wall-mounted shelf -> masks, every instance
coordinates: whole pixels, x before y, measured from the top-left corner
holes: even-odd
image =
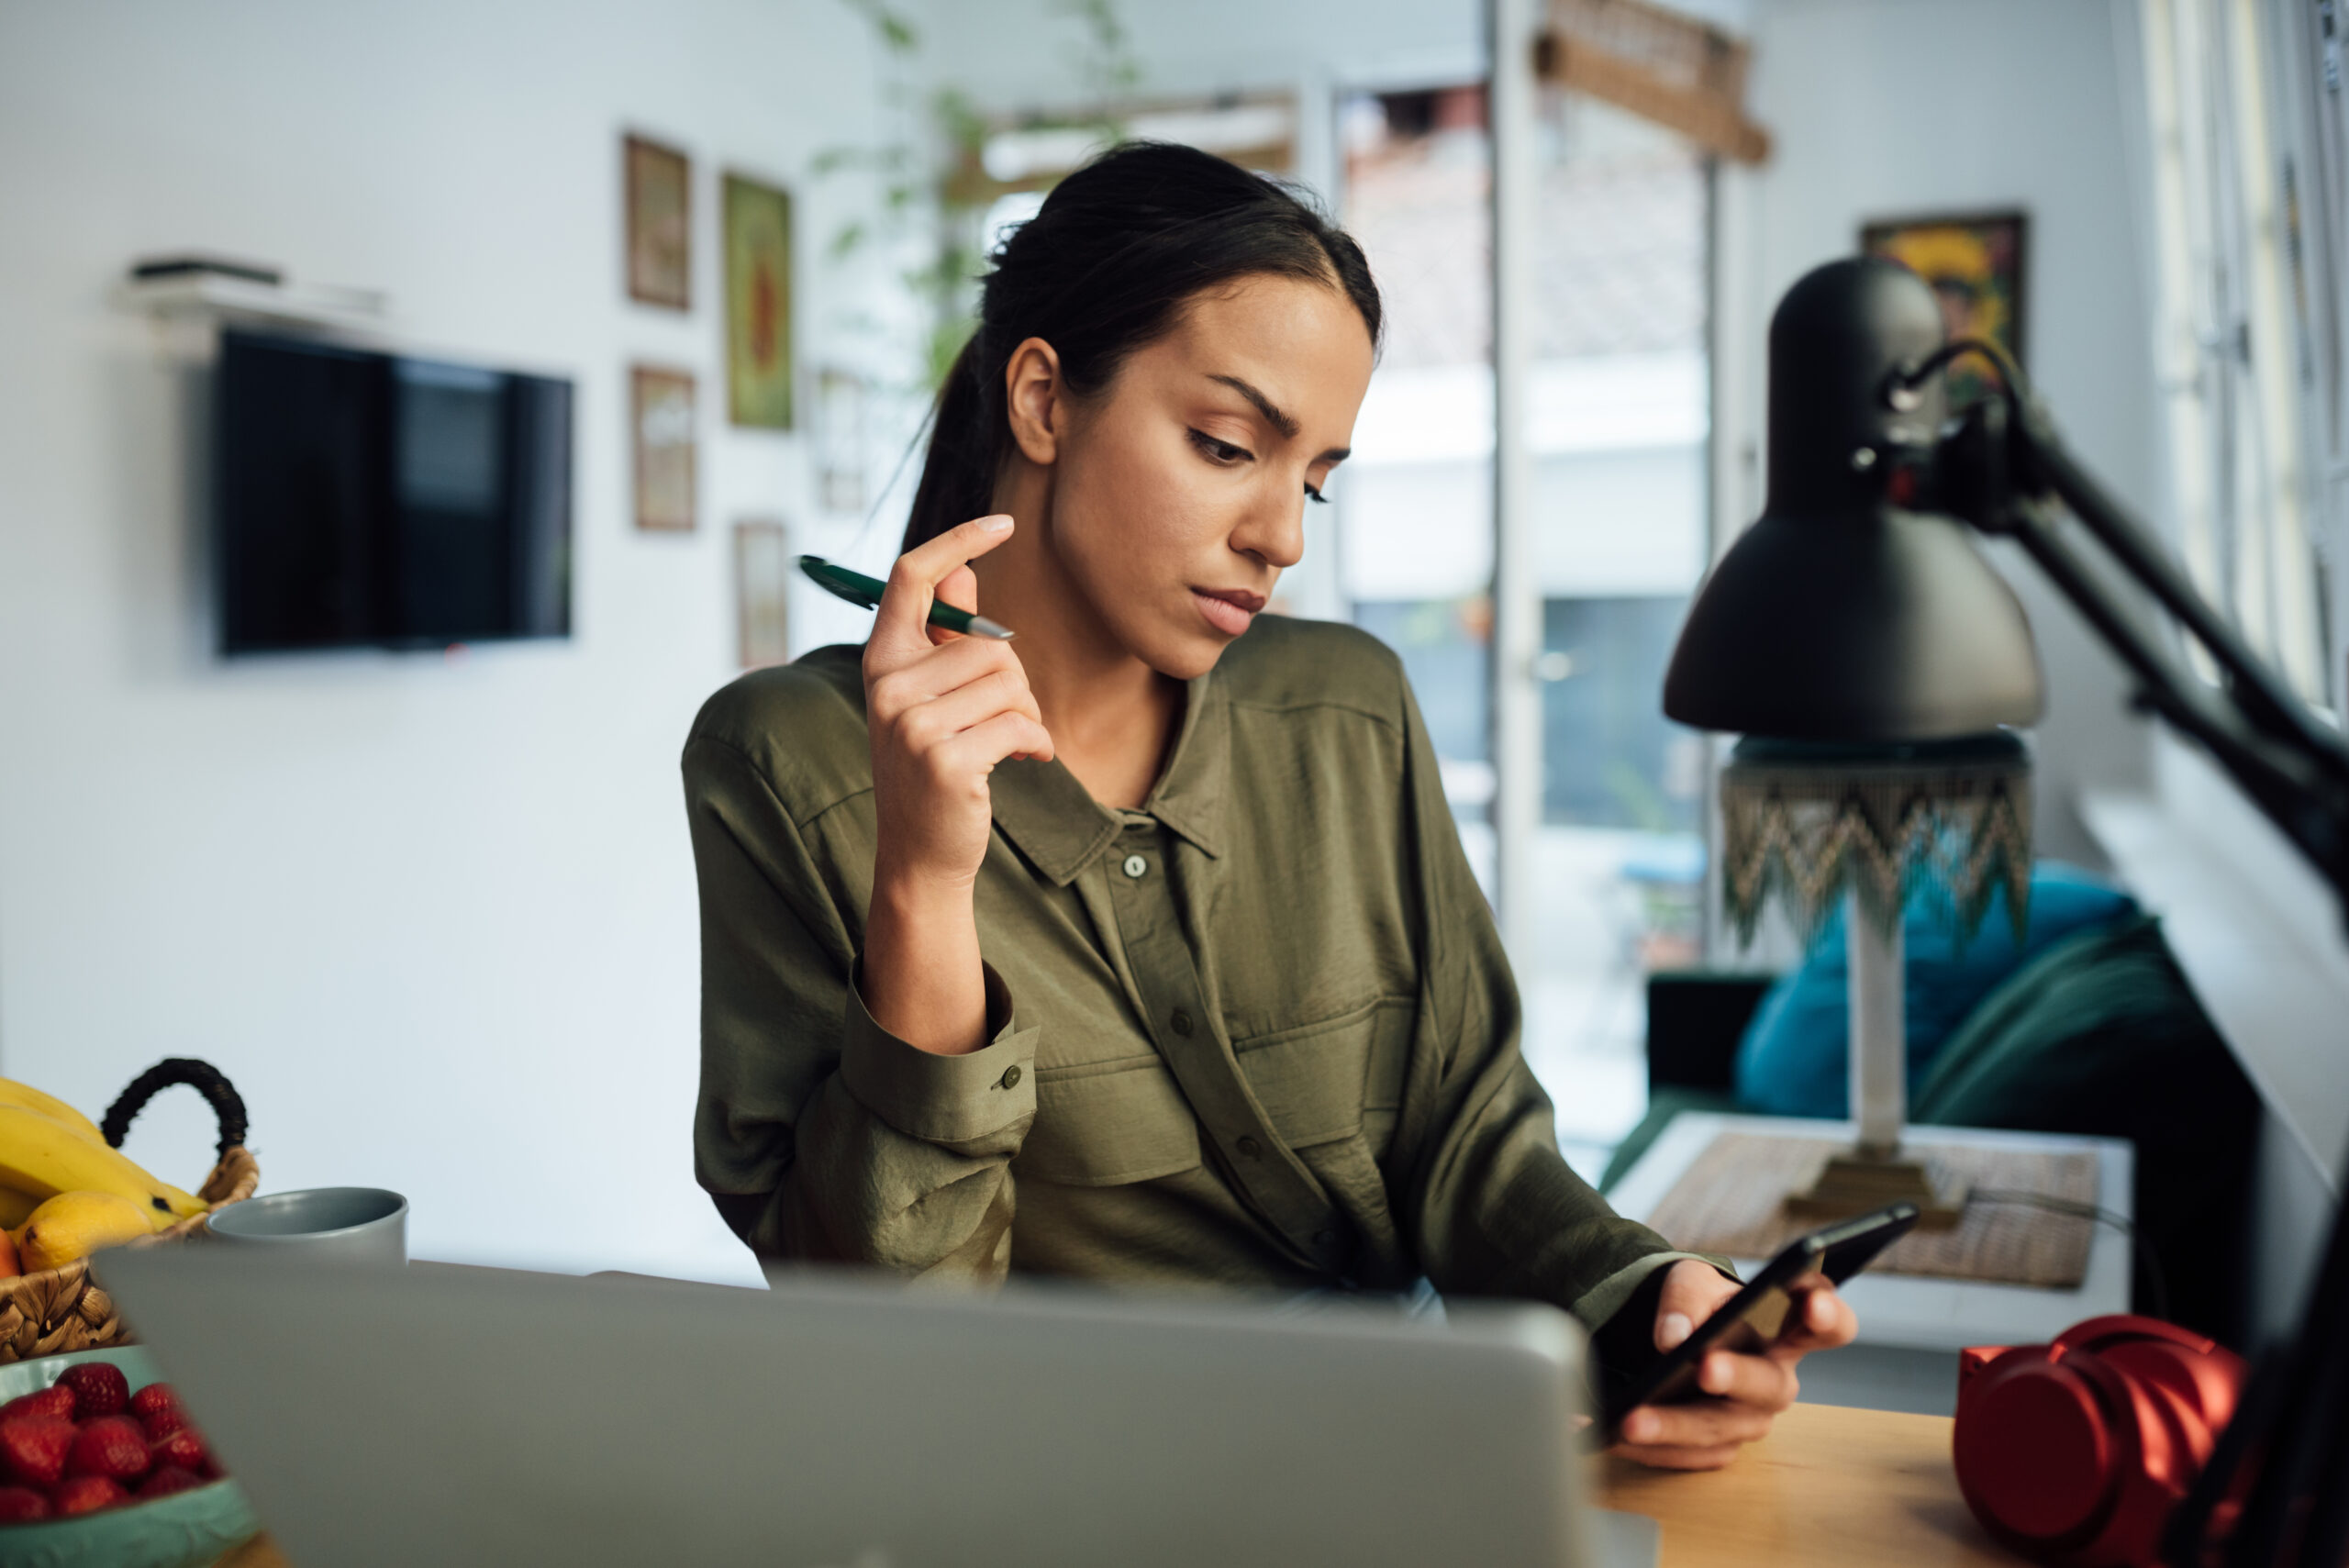
[[[128,280],[117,286],[116,298],[123,306],[162,317],[245,320],[317,328],[381,328],[388,317],[388,296],[382,291],[295,284],[270,284],[210,272],[188,272],[156,278]]]

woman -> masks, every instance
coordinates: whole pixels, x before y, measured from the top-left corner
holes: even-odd
[[[1519,1000],[1486,906],[1464,859],[1426,733],[1395,655],[1353,628],[1258,616],[1301,547],[1302,517],[1342,459],[1375,361],[1381,306],[1359,248],[1279,186],[1192,150],[1139,144],[1108,154],[1065,180],[996,256],[977,328],[943,390],[905,544],[869,640],[742,678],[705,706],[684,755],[703,908],[704,1045],[696,1167],[729,1222],[762,1256],[855,1262],[920,1277],[997,1280],[1012,1270],[1130,1284],[1405,1290],[1424,1275],[1441,1291],[1542,1298],[1575,1312],[1617,1361],[1672,1346],[1735,1289],[1720,1271],[1612,1214],[1558,1154],[1550,1106],[1519,1053]],[[1809,1297],[1799,1330],[1765,1354],[1709,1357],[1706,1402],[1634,1413],[1626,1451],[1659,1465],[1718,1466],[1791,1400],[1801,1351],[1852,1337],[1850,1311],[1826,1288]],[[1016,644],[953,637],[925,626],[934,596],[1016,628]]]

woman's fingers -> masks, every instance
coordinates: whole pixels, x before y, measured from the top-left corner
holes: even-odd
[[[1052,739],[1041,723],[1023,713],[1004,712],[959,732],[936,749],[937,763],[941,772],[951,776],[982,775],[1001,762],[1018,755],[1049,761],[1052,755]]]
[[[901,555],[891,570],[868,648],[868,671],[874,652],[881,653],[886,668],[931,646],[926,619],[941,586],[972,560],[993,550],[1012,535],[1013,520],[1008,515],[998,514],[965,522]],[[976,608],[975,577],[956,588],[972,601],[959,607]]]
[[[1663,1447],[1627,1443],[1615,1444],[1613,1452],[1652,1468],[1691,1471],[1723,1469],[1734,1461],[1742,1445],[1733,1442],[1699,1448]]]
[[[1679,1404],[1640,1407],[1626,1417],[1618,1435],[1622,1444],[1645,1449],[1700,1449],[1754,1441],[1767,1435],[1771,1426],[1773,1411],[1729,1400],[1706,1399]]]
[[[1769,1349],[1769,1353],[1790,1363],[1809,1351],[1830,1349],[1851,1343],[1856,1335],[1857,1324],[1854,1312],[1830,1283],[1822,1281],[1798,1293],[1796,1306],[1777,1340]]]
[[[1800,1385],[1791,1362],[1782,1362],[1768,1356],[1714,1351],[1705,1355],[1699,1364],[1698,1385],[1703,1393],[1775,1413],[1794,1403]]]
[[[1041,713],[1024,680],[1012,671],[994,671],[908,710],[896,722],[906,743],[918,752],[931,748],[1001,714],[1018,714],[1041,726]]]
[[[1739,1287],[1709,1264],[1698,1260],[1678,1260],[1668,1266],[1658,1299],[1654,1334],[1657,1350],[1667,1351],[1677,1347],[1696,1327],[1738,1293]]]
[[[913,707],[999,672],[1012,673],[1025,687],[1024,670],[1008,644],[992,639],[952,637],[939,647],[917,653],[911,660],[871,679],[868,698],[873,716],[885,723]]]
[[[957,567],[938,583],[933,593],[934,600],[974,614],[978,608],[977,578],[966,563]],[[956,640],[964,640],[963,635],[929,623],[925,618],[924,632],[932,643],[941,645]]]

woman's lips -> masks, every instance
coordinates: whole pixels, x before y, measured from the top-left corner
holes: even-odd
[[[1237,636],[1248,630],[1254,616],[1267,603],[1264,595],[1243,590],[1212,590],[1195,587],[1191,590],[1204,617],[1217,629],[1230,636]]]

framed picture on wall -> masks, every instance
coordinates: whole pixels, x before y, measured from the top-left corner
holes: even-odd
[[[624,139],[627,275],[629,297],[640,302],[683,310],[691,306],[690,161],[684,152],[631,134]]]
[[[1862,251],[1908,264],[1932,285],[1940,300],[1948,337],[1981,337],[1996,341],[2023,364],[2025,358],[2027,214],[2012,210],[1876,221],[1864,225],[1861,237]],[[1978,356],[1967,356],[1952,363],[1947,378],[1953,409],[1969,405],[1990,388],[1993,379]]]
[[[694,377],[688,372],[639,365],[631,371],[631,436],[635,526],[655,531],[690,531],[696,527],[696,389]]]
[[[744,670],[788,662],[789,656],[787,600],[791,566],[787,530],[783,524],[770,520],[745,520],[734,525],[734,544],[740,662]]]
[[[816,373],[811,425],[820,506],[829,513],[860,514],[865,507],[865,384],[862,376],[849,371],[829,368]]]
[[[723,182],[723,216],[727,302],[727,363],[729,418],[737,426],[785,429],[793,428],[793,387],[791,202],[786,191],[729,172]]]

